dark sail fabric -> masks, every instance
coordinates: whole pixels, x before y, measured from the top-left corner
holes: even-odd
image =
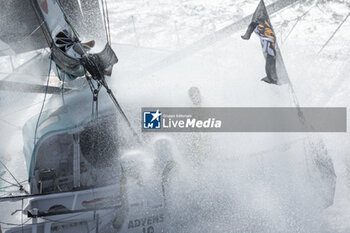
[[[54,45],[51,49],[52,53],[52,58],[58,67],[62,69],[67,73],[75,77],[79,77],[85,75],[85,70],[83,66],[81,64],[80,59],[74,58],[68,55],[60,49],[55,46]]]
[[[85,41],[94,40],[102,46],[106,43],[106,34],[103,19],[102,10],[99,3],[100,0],[69,0],[71,1],[63,0],[58,0],[68,20],[74,28],[78,33],[80,37],[84,38]]]
[[[261,0],[252,17],[252,20],[244,36],[241,37],[244,39],[249,39],[251,34],[254,32],[260,37],[261,44],[266,61],[265,69],[267,77],[263,78],[262,81],[274,84],[281,84],[285,83],[288,77],[282,58],[281,54],[278,48],[275,34],[271,23],[263,0]]]
[[[8,50],[10,49],[16,53],[22,53],[48,47],[47,43],[44,36],[39,22],[35,14],[30,1],[28,0],[0,0],[0,53],[0,57],[2,54],[6,55]],[[102,47],[106,42],[106,34],[103,19],[102,11],[98,0],[57,0],[60,4],[67,18],[77,32],[87,40],[94,40],[101,43]],[[3,44],[8,46],[1,45]]]
[[[84,76],[86,71],[82,64],[81,58],[74,58],[69,56],[60,49],[55,46],[51,47],[52,54],[52,58],[58,67],[62,69],[67,73],[73,76],[72,78]],[[113,67],[113,65],[117,63],[118,59],[111,47],[107,43],[104,49],[100,53],[94,54],[89,54],[89,59],[92,59],[101,71],[104,71],[108,69]]]
[[[101,52],[97,54],[93,54],[93,55],[98,57],[100,68],[103,70],[105,70],[112,66],[118,62],[118,59],[116,55],[112,49],[109,45],[108,42],[105,46],[105,48]]]
[[[8,45],[15,53],[21,53],[38,49],[43,48],[48,46],[37,19],[32,8],[30,0],[0,0],[0,19],[0,40],[4,43]]]

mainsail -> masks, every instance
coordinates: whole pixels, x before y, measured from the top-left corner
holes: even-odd
[[[0,46],[0,55],[2,54],[7,55],[9,49],[12,49],[16,53],[21,53],[48,47],[48,45],[43,34],[41,26],[42,26],[43,22],[38,23],[38,20],[33,12],[33,8],[30,0],[13,0],[9,1],[5,0],[0,0],[1,4],[0,13],[1,17],[0,28],[0,44],[4,44],[8,46]],[[87,40],[94,39],[98,41],[105,40],[105,34],[103,20],[102,9],[98,0],[78,0],[64,1],[60,0],[59,2],[67,18],[74,28]]]
[[[100,4],[100,0],[74,0],[70,1],[58,0],[67,18],[71,24],[76,30],[81,38],[87,41],[90,40],[95,40],[99,42],[103,42],[104,45],[106,41],[106,34],[104,25],[102,4]]]
[[[48,46],[46,42],[43,34],[41,30],[32,8],[30,1],[16,0],[6,1],[8,0],[1,0],[1,4],[0,13],[1,17],[0,26],[0,40],[8,45],[13,51],[17,53],[21,53],[43,48]]]

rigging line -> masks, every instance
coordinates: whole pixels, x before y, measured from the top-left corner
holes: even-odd
[[[5,189],[10,188],[15,186],[16,187],[18,186],[16,185],[10,184],[12,185],[8,185],[6,186],[0,187],[0,190],[3,189]],[[0,192],[1,192],[2,191],[0,191]]]
[[[41,23],[40,22],[39,16],[38,16],[33,4],[33,0],[29,0],[31,4],[31,6],[35,14],[37,20],[39,24],[41,29],[42,29],[42,34],[43,32],[46,41],[48,45],[49,48],[50,46],[50,44],[47,37],[45,32],[43,28]],[[45,22],[43,19],[43,23]]]
[[[100,81],[101,83],[105,88],[112,101],[116,107],[119,112],[120,113],[127,124],[133,135],[136,139],[139,142],[137,143],[142,143],[143,141],[142,137],[137,132],[133,127],[131,123],[125,113],[114,95],[112,91],[107,84],[105,80],[106,79],[104,79]]]
[[[51,55],[50,57],[49,60],[50,58],[49,68],[47,80],[45,92],[44,97],[41,108],[36,124],[34,136],[34,146],[36,143],[37,131],[40,120],[44,107],[47,95],[49,83],[50,78],[50,74],[51,70],[52,60]]]
[[[317,0],[316,3],[316,5],[320,12],[324,15],[326,14],[323,9],[320,8],[319,4],[319,0]]]
[[[0,191],[2,189],[10,188],[11,187],[15,187],[13,186],[17,187],[19,185],[13,184],[15,185],[11,185],[0,187]],[[23,181],[21,181],[20,184],[25,183],[23,182],[27,182],[27,180]],[[13,192],[11,191],[6,191],[9,192]]]
[[[64,13],[65,20],[71,28],[76,37],[80,37],[79,33],[77,32],[74,26],[73,26],[68,18],[63,11],[62,9],[63,15]]]
[[[96,89],[93,83],[92,82],[91,78],[87,75],[85,76],[90,88],[91,92],[93,96],[92,105],[92,114],[91,118],[94,119],[95,119],[94,115],[95,116],[94,110],[95,100],[96,97],[95,96],[95,91]]]
[[[310,7],[307,11],[300,16],[299,16],[296,18],[297,20],[290,30],[287,35],[283,41],[282,45],[283,44],[287,41],[287,40],[290,35],[296,26],[304,16],[308,14],[315,5],[314,3],[314,5]]]
[[[36,29],[33,30],[35,31],[33,31],[25,37],[20,41],[18,42],[23,42],[24,41],[34,34],[39,28],[42,28],[40,27],[44,24],[44,20]]]
[[[0,179],[9,184],[14,186],[18,187],[18,185],[4,179],[5,178],[0,177]]]
[[[300,19],[298,16],[296,23],[295,21],[295,23],[292,27],[290,31],[289,31],[287,35],[284,39],[282,43],[282,45],[285,43],[289,36],[292,32],[298,23],[299,23]]]
[[[329,39],[327,41],[322,47],[319,51],[318,53],[319,55],[322,51],[328,44],[333,38],[338,31],[342,26],[348,18],[350,15],[350,13],[348,13],[348,14],[345,18],[340,24],[337,28],[333,33]]]
[[[105,29],[107,42],[110,44],[109,39],[108,33],[106,20],[105,7],[104,0],[101,0],[102,5],[103,17]]]
[[[111,38],[110,27],[109,16],[108,11],[107,0],[105,0],[106,9],[107,21],[108,28],[109,42],[110,47],[111,45]]]
[[[7,167],[0,159],[0,162],[3,166],[9,173],[19,186],[21,186],[21,184],[19,182]]]
[[[64,91],[65,83],[66,75],[68,74],[64,73],[64,75],[61,88],[62,90],[62,102],[65,107]]]

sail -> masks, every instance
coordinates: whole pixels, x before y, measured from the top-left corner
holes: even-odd
[[[30,1],[16,0],[0,0],[1,4],[0,11],[0,38],[1,44],[5,44],[9,47],[1,46],[0,48],[12,49],[15,53],[21,53],[38,49],[43,48],[48,46],[46,42],[43,34],[41,30],[37,19],[32,8]],[[7,53],[3,53],[3,55],[8,55]],[[1,56],[1,50],[0,53]]]
[[[100,0],[73,0],[71,1],[59,0],[61,6],[64,12],[71,24],[78,33],[81,38],[86,41],[90,40],[94,40],[104,45],[106,41],[106,35],[103,18],[102,10],[100,4]]]
[[[1,7],[0,10],[0,56],[7,55],[11,55],[14,53],[22,53],[48,47],[48,43],[46,41],[41,28],[41,24],[37,17],[29,0],[0,0]],[[106,40],[106,34],[103,19],[102,10],[100,6],[99,0],[74,0],[68,1],[58,0],[67,18],[77,32],[81,35],[83,40],[95,40],[104,45]]]

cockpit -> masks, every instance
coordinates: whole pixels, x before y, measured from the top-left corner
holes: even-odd
[[[42,194],[69,191],[82,189],[111,184],[116,182],[118,173],[116,164],[118,155],[117,120],[115,115],[108,115],[110,116],[101,117],[76,128],[64,130],[44,136],[38,143],[35,155],[35,168],[31,183],[32,193],[38,193]]]

